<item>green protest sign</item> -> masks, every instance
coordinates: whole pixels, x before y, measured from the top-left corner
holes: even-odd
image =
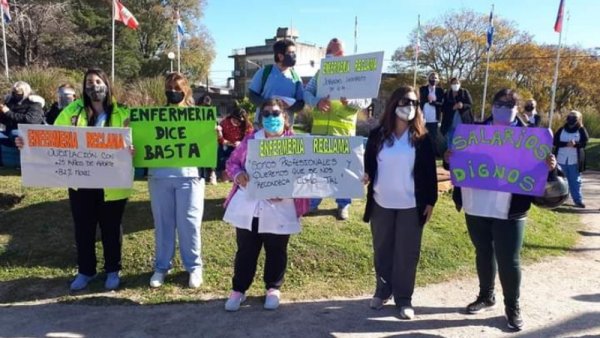
[[[214,168],[216,164],[218,143],[216,129],[217,111],[215,106],[203,106],[185,107],[169,106],[167,107],[138,107],[130,108],[130,124],[135,151],[134,162],[134,167],[203,167]]]

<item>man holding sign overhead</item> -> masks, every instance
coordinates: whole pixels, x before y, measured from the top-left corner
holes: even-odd
[[[366,108],[370,105],[371,99],[354,99],[350,100],[343,96],[338,100],[331,100],[329,95],[319,95],[317,88],[318,80],[320,71],[307,84],[304,93],[304,98],[305,102],[314,108],[312,112],[313,122],[311,130],[311,135],[336,136],[354,136],[355,134],[357,116],[359,111]],[[326,51],[326,59],[338,58],[344,56],[344,50],[342,41],[334,37],[328,44]],[[349,206],[352,200],[348,198],[336,198],[338,218],[342,220],[348,219],[349,215]],[[311,212],[317,209],[322,199],[311,199]]]

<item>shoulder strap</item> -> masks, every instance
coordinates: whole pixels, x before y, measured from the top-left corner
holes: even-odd
[[[265,66],[264,66],[262,75],[261,82],[260,94],[262,95],[263,93],[264,87],[270,74],[274,65],[270,64]]]

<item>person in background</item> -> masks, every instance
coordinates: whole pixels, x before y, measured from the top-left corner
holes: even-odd
[[[434,147],[437,152],[438,125],[441,120],[442,107],[444,98],[444,90],[439,85],[440,79],[438,73],[432,71],[428,76],[428,84],[421,87],[419,91],[420,103],[420,107],[425,119],[425,125],[428,131],[428,133],[434,143]]]
[[[60,85],[57,90],[57,101],[53,103],[49,109],[45,114],[45,122],[50,125],[54,124],[54,122],[62,110],[76,99],[76,92],[74,88],[71,84],[66,83]]]
[[[516,331],[521,330],[524,324],[519,303],[521,278],[520,255],[524,237],[527,214],[534,197],[506,192],[462,187],[453,187],[453,198],[457,211],[464,209],[468,232],[475,249],[477,274],[479,281],[479,293],[475,301],[467,305],[466,310],[467,314],[476,314],[495,307],[496,301],[494,289],[496,275],[498,271],[504,297],[505,314],[508,328]],[[525,123],[518,118],[519,97],[516,91],[509,89],[502,89],[494,95],[492,103],[492,114],[483,124],[520,127],[526,127]],[[558,174],[555,155],[549,154],[546,161],[549,170],[548,181],[555,180]],[[448,150],[444,156],[446,163],[451,160],[452,150]],[[519,162],[519,157],[513,159]]]
[[[305,104],[303,93],[303,84],[301,79],[293,68],[296,63],[296,47],[294,41],[287,39],[283,39],[274,43],[273,48],[274,60],[275,64],[262,67],[255,73],[250,84],[248,95],[250,100],[255,106],[260,107],[267,100],[271,98],[285,98],[282,103],[288,115],[289,124],[293,127],[295,117],[295,113],[301,111]],[[256,124],[259,118],[260,113],[257,108],[254,124]],[[285,99],[290,99],[294,100],[294,104],[288,104]]]
[[[474,123],[474,118],[471,110],[472,104],[472,99],[468,90],[461,87],[460,80],[454,76],[450,81],[450,88],[446,93],[442,107],[442,121],[440,129],[440,133],[444,136],[447,144],[451,144],[451,141],[457,126],[462,123],[469,124]]]
[[[305,102],[314,108],[312,112],[313,121],[312,124],[311,135],[346,136],[355,136],[357,116],[359,111],[368,107],[371,103],[371,99],[358,99],[348,100],[342,97],[340,100],[330,100],[329,97],[317,97],[317,86],[319,73],[317,73],[308,83],[304,91],[304,98]],[[328,43],[326,51],[326,58],[344,56],[344,48],[341,40],[334,38]],[[336,199],[338,219],[345,220],[349,218],[349,207],[351,203],[351,199],[347,198]],[[311,199],[311,211],[315,211],[322,200],[320,199]]]
[[[104,269],[106,273],[105,288],[109,290],[117,289],[120,283],[122,232],[121,223],[125,206],[132,189],[117,189],[113,188],[97,189],[78,189],[68,188],[68,195],[74,224],[77,253],[78,274],[69,286],[72,291],[78,291],[84,289],[95,276],[97,263],[95,246],[96,238],[96,227],[100,227],[104,258]],[[129,127],[129,114],[128,110],[118,106],[114,97],[111,82],[105,72],[96,68],[87,70],[84,77],[83,84],[84,91],[82,99],[78,99],[63,109],[54,122],[55,126],[94,127]],[[23,147],[23,140],[19,136],[16,146]]]
[[[541,117],[538,113],[536,109],[537,107],[537,103],[534,99],[530,99],[526,101],[525,100],[524,110],[523,114],[528,126],[531,127],[539,127],[541,122]]]
[[[148,183],[151,206],[155,229],[155,271],[150,280],[150,286],[156,288],[163,285],[165,277],[171,268],[176,246],[176,233],[179,244],[181,259],[185,269],[189,274],[188,284],[190,288],[199,288],[203,281],[203,267],[201,253],[201,225],[204,208],[205,181],[200,174],[200,169],[195,167],[170,167],[168,168],[150,168],[148,174]],[[194,106],[194,101],[192,91],[187,79],[180,72],[169,73],[165,80],[165,94],[168,105],[181,107]]]
[[[371,308],[379,310],[393,296],[402,318],[407,319],[414,318],[412,299],[424,225],[430,220],[438,195],[435,153],[431,138],[427,137],[427,131],[424,125],[417,94],[413,88],[407,86],[396,89],[389,99],[379,126],[372,131],[368,138],[364,157],[365,169],[364,183],[368,183],[367,203],[363,220],[370,223],[373,241],[375,270],[376,274],[376,290],[370,304]]]
[[[13,84],[10,95],[5,96],[4,103],[0,104],[0,124],[4,124],[4,137],[0,137],[0,143],[5,146],[15,148],[15,140],[18,124],[43,124],[44,118],[43,108],[46,101],[42,97],[32,94],[32,90],[29,84],[23,81],[18,81]]]
[[[259,121],[262,127],[244,139],[234,151],[226,165],[227,174],[235,181],[232,189],[224,204],[226,209],[223,220],[236,228],[237,251],[235,255],[234,270],[234,275],[232,279],[232,291],[225,305],[225,311],[237,311],[246,297],[245,293],[253,281],[260,252],[263,246],[265,251],[264,281],[266,292],[264,308],[268,310],[275,310],[279,305],[281,295],[280,290],[283,283],[287,265],[287,253],[288,242],[291,234],[299,233],[301,229],[300,217],[308,211],[309,203],[307,199],[278,198],[266,200],[256,200],[249,195],[246,190],[248,184],[251,179],[246,171],[245,167],[249,140],[288,137],[293,135],[287,120],[289,115],[285,113],[283,102],[277,99],[272,99],[263,102],[260,112]]]
[[[561,170],[567,177],[570,195],[576,207],[585,208],[581,188],[582,181],[581,174],[585,169],[585,148],[589,139],[588,133],[586,129],[583,125],[583,119],[582,114],[578,111],[573,110],[567,115],[565,123],[562,127],[558,129],[554,136],[554,152]]]
[[[200,174],[202,178],[208,179],[210,184],[212,185],[216,185],[218,184],[217,180],[217,176],[216,169],[214,168],[202,168],[199,170],[201,170]],[[209,94],[204,94],[200,100],[199,103],[200,106],[211,106],[212,104],[212,99]]]
[[[236,107],[232,113],[220,122],[219,143],[217,171],[224,181],[224,176],[225,164],[235,149],[245,137],[253,132],[253,127],[248,118],[247,112],[242,108]]]

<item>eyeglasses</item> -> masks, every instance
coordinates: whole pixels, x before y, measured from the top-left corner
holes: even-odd
[[[512,108],[516,106],[516,103],[513,101],[496,101],[498,102],[494,102],[493,105],[494,106],[499,108],[504,107],[508,108]]]
[[[402,107],[405,106],[418,106],[419,102],[418,100],[414,100],[406,98],[403,98],[398,101],[398,106]]]
[[[281,114],[281,110],[263,110],[262,112],[261,110],[261,115],[264,117],[279,117]]]

